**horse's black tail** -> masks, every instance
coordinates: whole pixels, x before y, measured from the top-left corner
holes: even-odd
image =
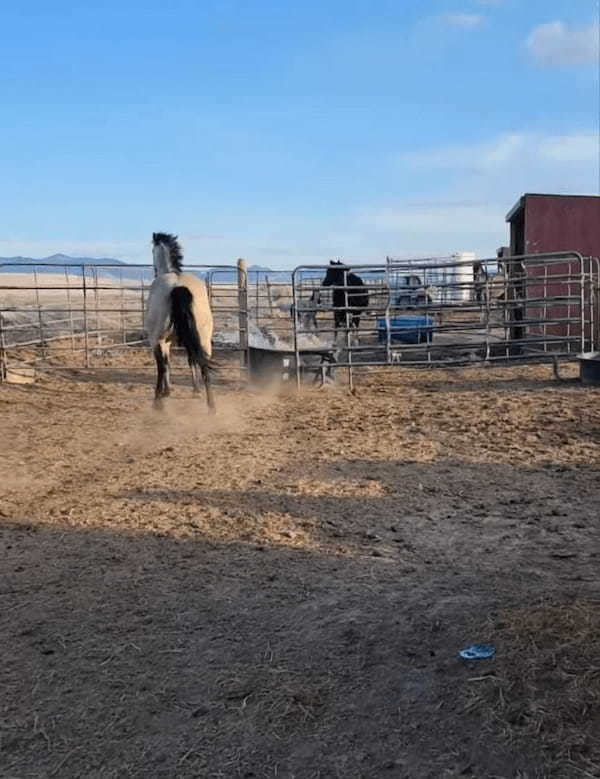
[[[186,286],[175,286],[170,293],[171,303],[171,322],[178,342],[186,351],[190,366],[195,365],[208,368],[213,368],[214,364],[206,354],[201,343],[192,307],[193,295]]]

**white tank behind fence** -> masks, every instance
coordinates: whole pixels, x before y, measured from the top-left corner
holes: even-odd
[[[402,279],[412,273],[417,275],[428,289],[434,303],[458,303],[471,300],[473,285],[473,263],[476,259],[476,254],[472,252],[458,252],[449,256],[443,257],[416,259],[395,259],[388,256],[387,261],[390,282],[394,288],[399,287]]]
[[[453,282],[456,286],[452,289],[452,300],[461,301],[469,301],[472,296],[472,287],[474,278],[473,269],[473,263],[476,259],[476,254],[473,252],[459,252],[452,255],[452,259],[457,263],[453,269]]]

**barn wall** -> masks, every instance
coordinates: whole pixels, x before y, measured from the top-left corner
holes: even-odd
[[[526,195],[522,208],[515,213],[511,221],[511,249],[514,254],[532,254],[569,251],[576,251],[585,256],[600,256],[600,197],[588,196],[578,196]],[[578,293],[578,285],[559,280],[540,280],[539,286],[530,276],[543,273],[542,268],[531,268],[527,294],[531,297],[544,295],[550,297]],[[580,315],[580,306],[555,304],[550,306],[528,306],[527,317],[555,319]],[[571,325],[557,323],[546,327],[530,326],[530,333],[561,337],[573,334]],[[577,263],[566,261],[563,267],[553,266],[552,275],[557,276],[576,273]],[[585,315],[588,319],[591,313],[586,305]]]
[[[600,256],[600,197],[527,196],[525,202],[525,254],[534,254],[547,252],[576,251],[586,256]]]

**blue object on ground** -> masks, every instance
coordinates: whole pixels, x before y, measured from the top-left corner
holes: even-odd
[[[489,659],[495,655],[496,649],[493,644],[475,644],[460,651],[459,656],[464,659]]]
[[[389,324],[391,342],[401,342],[409,344],[415,344],[425,342],[431,342],[433,338],[433,329],[435,324],[432,318],[428,316],[398,316],[390,319]],[[378,337],[379,343],[387,341],[387,324],[385,318],[381,318],[377,320]]]

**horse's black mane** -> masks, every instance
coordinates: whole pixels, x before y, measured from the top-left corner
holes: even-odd
[[[159,233],[153,233],[153,245],[164,244],[170,249],[170,259],[174,269],[178,272],[182,271],[183,252],[178,242],[178,236],[171,234],[157,232]]]

